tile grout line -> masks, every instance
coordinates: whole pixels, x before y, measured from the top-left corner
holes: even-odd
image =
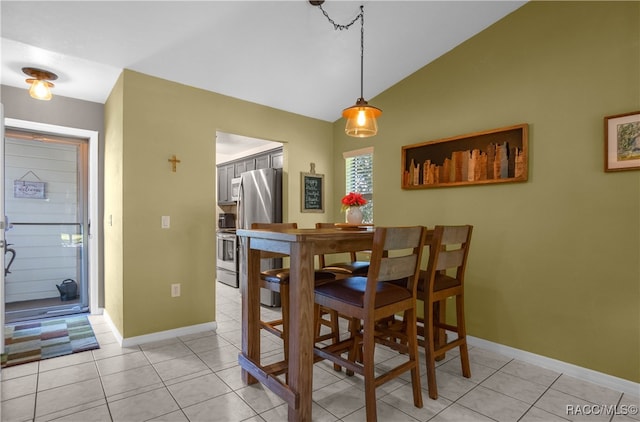
[[[92,357],[94,364],[96,368],[96,372],[98,373],[98,377],[103,394],[107,411],[109,415],[110,420],[113,421],[113,417],[107,396],[102,377],[102,374],[100,373],[95,355],[92,352]],[[90,323],[91,325],[91,320]]]
[[[545,391],[533,402],[525,414],[526,415],[529,411],[535,407],[535,406],[550,389],[551,391],[551,387],[562,375],[562,373],[559,373],[558,375],[550,385],[546,387]],[[555,415],[553,416],[557,416],[563,419],[568,420],[566,419],[561,416],[553,414]],[[546,412],[546,410],[539,408],[535,408],[541,410]],[[519,420],[523,417],[525,416],[523,415]],[[552,412],[547,412],[550,413]]]
[[[460,403],[458,403],[462,398],[466,396],[471,392],[479,387],[482,383],[495,374],[503,368],[510,362],[514,359],[511,359],[493,372],[491,375],[487,376],[465,393],[460,396],[444,409],[437,414],[439,414],[443,412],[454,404],[456,404],[476,413],[481,414],[481,415],[497,422],[499,422],[494,418],[479,412],[478,410],[470,408]],[[480,364],[477,363],[477,365],[482,365]],[[481,366],[486,366],[485,364]],[[487,388],[486,386],[482,388]],[[495,368],[490,368],[493,369]]]

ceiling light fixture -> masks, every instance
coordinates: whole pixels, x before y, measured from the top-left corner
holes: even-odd
[[[364,98],[363,91],[364,33],[364,8],[362,4],[360,7],[360,12],[349,24],[345,25],[336,24],[328,15],[326,11],[322,8],[323,0],[315,1],[310,1],[311,4],[320,8],[325,16],[334,27],[337,30],[349,29],[358,19],[361,23],[361,40],[360,47],[361,51],[360,60],[360,97],[357,99],[356,104],[343,110],[342,116],[347,119],[345,133],[350,136],[357,137],[368,137],[376,135],[378,130],[376,119],[382,114],[382,110],[376,107],[369,105]]]
[[[36,99],[49,101],[52,97],[51,89],[55,85],[49,81],[55,80],[59,77],[55,73],[37,68],[29,67],[25,67],[21,70],[26,74],[32,78],[26,79],[27,83],[31,84],[29,91],[30,96]]]

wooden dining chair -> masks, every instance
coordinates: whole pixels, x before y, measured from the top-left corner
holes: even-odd
[[[346,368],[348,374],[357,373],[364,376],[367,421],[376,421],[376,387],[398,376],[407,371],[411,371],[414,405],[419,408],[423,405],[420,385],[417,336],[416,303],[416,292],[420,268],[420,262],[427,231],[424,226],[413,227],[377,227],[375,230],[369,271],[367,277],[353,276],[315,287],[315,302],[320,305],[332,309],[351,319],[351,330],[349,338],[327,346],[315,345],[314,352],[318,358],[327,359]],[[376,377],[374,370],[374,353],[377,343],[409,356],[401,364]],[[404,312],[405,320],[401,331],[394,331],[393,336],[403,341],[397,342],[388,341],[388,335],[382,330],[376,330],[376,321]],[[408,283],[404,287],[384,281],[407,279]]]
[[[451,349],[459,347],[462,370],[463,376],[467,378],[471,376],[466,335],[464,307],[464,278],[473,226],[469,225],[460,226],[435,226],[429,254],[427,269],[420,273],[417,296],[423,303],[423,316],[417,329],[418,333],[423,339],[420,343],[424,346],[425,350],[429,397],[435,400],[438,396],[435,367],[435,361]],[[444,319],[444,311],[446,300],[450,297],[455,297],[456,319],[455,325],[448,324]],[[448,341],[444,330],[457,333],[457,339]]]
[[[319,268],[325,271],[333,272],[340,276],[345,274],[351,276],[351,275],[366,276],[369,268],[369,261],[357,260],[357,253],[354,251],[350,253],[350,261],[346,262],[340,262],[327,264],[325,254],[318,255],[319,263]],[[316,223],[315,227],[319,229],[324,228],[334,228],[336,227],[334,223]]]
[[[350,257],[350,261],[346,262],[338,262],[327,264],[325,254],[318,255],[319,268],[323,271],[328,271],[334,273],[339,278],[356,275],[359,276],[366,276],[369,268],[369,261],[357,260],[357,252],[353,251],[349,253]],[[339,316],[336,311],[328,308],[321,307],[317,305],[315,310],[316,334],[316,340],[319,341],[330,339],[334,342],[339,341]],[[336,225],[332,223],[319,222],[314,225],[318,229],[330,228],[335,229]],[[329,327],[329,331],[325,334],[320,334],[321,326]],[[334,369],[338,370],[339,366],[334,364]],[[326,320],[324,316],[330,317]]]
[[[266,321],[260,320],[260,328],[265,330],[275,335],[283,340],[285,360],[288,360],[289,328],[289,311],[290,307],[289,298],[289,283],[290,273],[289,268],[274,268],[261,271],[260,276],[260,287],[280,294],[281,302],[281,319]],[[253,223],[251,229],[265,229],[277,231],[297,228],[297,223]],[[315,271],[314,277],[315,285],[317,285],[335,280],[336,278],[334,274],[328,271]],[[337,328],[337,314],[335,317],[335,325],[331,324],[331,331],[329,336],[325,335],[321,340],[332,338],[335,343],[339,338],[339,332]],[[269,256],[262,255],[266,258],[273,258],[277,256],[271,253]],[[283,257],[287,255],[277,254],[278,257]]]

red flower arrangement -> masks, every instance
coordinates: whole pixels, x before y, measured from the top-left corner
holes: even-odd
[[[362,206],[366,204],[367,200],[359,193],[350,192],[350,193],[344,196],[341,201],[342,205],[342,212],[352,206]]]

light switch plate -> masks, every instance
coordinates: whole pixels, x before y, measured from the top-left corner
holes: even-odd
[[[166,229],[170,228],[170,216],[162,216],[161,228]]]

